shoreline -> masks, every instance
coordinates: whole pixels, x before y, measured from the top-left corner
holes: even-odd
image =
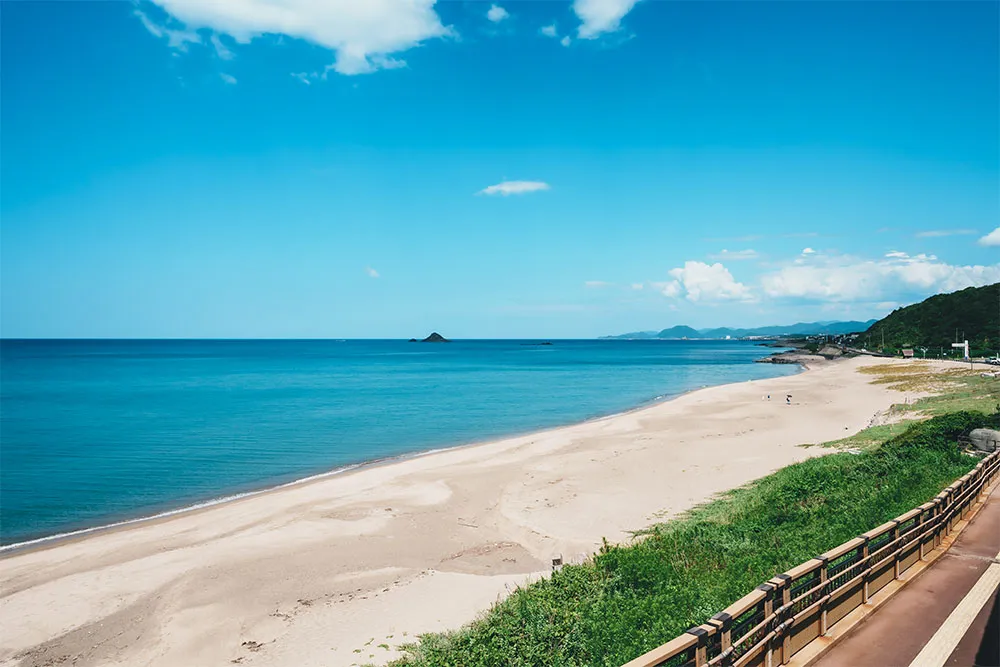
[[[557,430],[623,416],[642,411],[696,392],[714,388],[753,382],[757,380],[743,380],[713,385],[708,385],[674,394],[665,394],[647,400],[629,409],[544,428],[512,433],[488,439],[472,441],[450,446],[438,447],[352,463],[277,484],[211,498],[182,506],[132,518],[127,518],[103,524],[67,531],[7,544],[0,544],[0,560],[9,556],[56,546],[74,540],[138,525],[152,523],[200,511],[225,504],[319,481],[373,467],[392,464],[444,452],[492,444],[513,438],[540,436]],[[808,370],[806,354],[797,359],[783,363],[798,366],[798,371],[788,375],[777,375],[772,378],[760,378],[766,380],[795,375]],[[771,356],[784,353],[774,353],[753,361],[757,363]]]
[[[350,667],[354,664],[381,664],[399,655],[397,646],[425,633],[458,628],[516,588],[551,572],[551,559],[577,563],[599,549],[602,540],[627,543],[633,531],[676,515],[719,494],[795,462],[828,452],[799,445],[833,440],[866,427],[873,413],[903,399],[899,392],[871,383],[857,368],[890,360],[853,359],[831,363],[819,359],[804,372],[701,388],[628,411],[526,435],[460,446],[367,466],[187,512],[5,553],[0,560],[0,666],[36,667],[66,660],[79,665],[174,664]],[[794,394],[791,406],[776,398]]]

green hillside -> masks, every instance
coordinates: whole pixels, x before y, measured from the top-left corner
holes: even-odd
[[[968,339],[974,354],[996,354],[1000,343],[1000,283],[976,288],[972,287],[948,294],[936,295],[916,304],[895,310],[889,315],[871,326],[861,339],[869,345],[869,349],[878,349],[882,344],[883,333],[886,351],[893,351],[902,348],[927,347],[929,356],[939,353],[941,347],[948,351],[952,342]]]

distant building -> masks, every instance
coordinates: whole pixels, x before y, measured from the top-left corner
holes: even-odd
[[[904,358],[913,358],[914,356],[914,350],[912,349],[902,349],[902,354]]]

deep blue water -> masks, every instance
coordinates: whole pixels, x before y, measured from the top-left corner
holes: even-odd
[[[5,544],[146,515],[289,481],[350,464],[570,423],[623,410],[700,387],[792,373],[795,367],[750,362],[773,351],[747,342],[673,341],[556,341],[550,346],[527,345],[520,341],[462,341],[440,345],[382,341],[3,341],[0,345],[0,540]]]

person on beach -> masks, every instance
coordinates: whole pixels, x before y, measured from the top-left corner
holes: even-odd
[[[791,405],[791,395],[786,395],[786,403],[787,405]]]

